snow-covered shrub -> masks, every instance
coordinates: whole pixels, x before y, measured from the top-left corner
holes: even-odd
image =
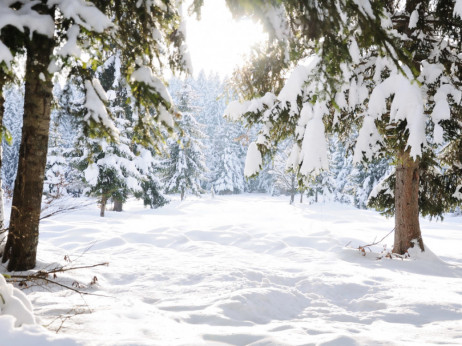
[[[19,327],[25,324],[35,324],[35,319],[33,314],[33,310],[32,306],[30,302],[23,292],[18,289],[13,287],[13,285],[7,283],[3,275],[0,275],[0,315],[12,315],[15,319],[15,327]]]
[[[30,302],[24,293],[20,290],[7,283],[3,275],[0,274],[0,345],[29,346],[29,345],[40,346],[48,346],[52,345],[63,346],[77,346],[76,341],[70,338],[59,336],[51,333],[37,323],[33,314],[33,308]]]

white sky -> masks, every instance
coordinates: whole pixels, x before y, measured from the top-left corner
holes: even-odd
[[[231,74],[235,66],[242,62],[242,55],[250,50],[250,48],[253,44],[266,39],[266,35],[260,25],[248,19],[237,21],[233,20],[231,14],[225,4],[225,0],[205,0],[201,20],[197,21],[194,17],[188,19],[187,26],[187,40],[195,75],[197,76],[202,69],[207,73],[214,71],[218,73],[222,78]]]

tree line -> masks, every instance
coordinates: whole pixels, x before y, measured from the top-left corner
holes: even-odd
[[[283,0],[264,2],[244,0],[228,0],[227,4],[235,15],[251,16],[262,22],[269,34],[269,41],[253,50],[247,65],[237,70],[233,77],[233,88],[241,101],[230,103],[224,113],[230,118],[244,120],[249,127],[258,128],[258,135],[249,145],[247,175],[252,176],[265,167],[264,158],[275,156],[281,146],[289,144],[288,163],[301,190],[329,165],[327,135],[333,132],[356,164],[373,165],[384,160],[393,164],[394,169],[375,191],[373,203],[384,211],[395,215],[395,241],[393,251],[402,254],[415,245],[424,250],[418,214],[438,216],[458,204],[462,195],[461,162],[461,20],[461,0],[417,1],[367,1],[333,0],[328,2]],[[164,150],[172,132],[180,132],[179,140],[169,145],[171,156],[181,158],[179,168],[189,168],[184,149],[196,146],[175,127],[182,121],[185,126],[194,121],[186,104],[182,105],[185,116],[173,104],[162,77],[165,69],[186,73],[190,67],[181,24],[181,1],[76,1],[71,7],[66,0],[8,1],[1,4],[4,20],[0,29],[0,86],[24,81],[24,105],[21,139],[8,236],[3,256],[9,270],[27,270],[35,266],[41,204],[48,150],[50,122],[53,102],[53,78],[57,72],[79,88],[69,91],[68,113],[73,114],[83,141],[76,149],[82,150],[85,179],[98,186],[101,169],[116,182],[116,175],[134,175],[128,180],[135,186],[140,174],[148,174],[153,165],[134,165],[112,143],[135,147],[136,156]],[[110,59],[121,77],[105,81],[104,72],[110,69]],[[95,164],[102,159],[98,153],[107,150],[115,155],[105,166]],[[199,16],[203,0],[195,0],[189,9]],[[14,67],[25,59],[23,77]],[[0,97],[1,119],[4,113],[5,94]],[[182,186],[173,184],[171,188],[183,194]],[[103,204],[106,193],[96,187]],[[2,135],[9,140],[6,128],[2,126]],[[105,137],[106,144],[91,140]],[[192,178],[192,174],[185,172],[184,179]]]
[[[287,170],[286,163],[291,150],[290,140],[280,147],[275,156],[258,176],[250,179],[244,177],[245,150],[250,139],[256,136],[258,128],[246,128],[240,123],[232,123],[222,117],[227,101],[232,96],[226,96],[226,80],[222,82],[218,76],[201,73],[197,78],[175,79],[169,80],[169,91],[175,104],[182,113],[182,118],[177,120],[178,128],[174,137],[168,140],[162,153],[144,148],[131,142],[133,124],[132,109],[127,102],[128,91],[121,80],[116,57],[110,57],[100,71],[102,84],[106,94],[111,95],[108,106],[112,114],[123,113],[115,122],[120,133],[118,142],[111,142],[103,138],[92,138],[84,136],[78,123],[74,121],[81,110],[84,94],[77,84],[70,81],[64,85],[56,84],[53,93],[59,107],[53,109],[51,116],[50,134],[43,194],[44,204],[58,203],[65,197],[93,196],[98,198],[102,217],[110,200],[113,204],[113,210],[120,211],[129,196],[134,196],[143,200],[145,205],[154,208],[164,206],[169,200],[164,194],[177,193],[181,195],[211,193],[222,195],[249,192],[269,193],[273,195],[288,194],[292,203],[298,193],[302,200],[304,195],[313,202],[329,200],[352,204],[365,209],[370,193],[387,171],[390,163],[382,161],[368,168],[353,166],[351,158],[337,138],[331,138],[329,145],[331,159],[329,170],[311,179],[306,187],[299,185],[297,175]],[[19,145],[22,117],[16,116],[23,113],[23,89],[19,86],[12,85],[4,89],[7,95],[5,103],[4,123],[12,136],[12,142],[3,142],[3,186],[8,196],[12,196],[19,151]]]

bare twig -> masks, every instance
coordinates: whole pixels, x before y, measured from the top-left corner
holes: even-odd
[[[364,257],[366,254],[366,248],[370,250],[368,251],[371,251],[370,248],[372,246],[378,245],[379,244],[385,239],[392,233],[395,231],[395,228],[394,228],[382,238],[378,241],[375,241],[370,244],[363,245],[358,246],[358,250],[363,254]]]
[[[363,247],[368,247],[372,246],[377,245],[383,241],[385,239],[393,232],[395,231],[395,228],[394,228],[382,238],[379,241],[371,243],[371,244],[364,245]]]
[[[42,272],[46,274],[51,274],[69,271],[73,270],[84,269],[92,268],[100,266],[107,266],[110,264],[107,262],[97,264],[84,266],[71,267],[67,267],[67,269],[65,266],[61,267],[55,268],[49,271],[39,271],[38,273]]]
[[[86,249],[82,251],[83,252],[76,257],[76,258],[71,260],[69,256],[66,256],[65,259],[66,260],[70,263],[75,262],[85,255],[97,242],[98,241],[93,241]]]
[[[92,313],[91,308],[90,310],[87,304],[87,307],[88,311],[87,311],[83,309],[77,309],[77,307],[75,307],[65,313],[58,316],[46,325],[43,326],[51,330],[51,325],[60,320],[61,322],[56,330],[55,331],[57,335],[60,332],[63,327],[65,322],[76,316],[89,313]]]
[[[61,323],[57,330],[56,329],[56,334],[58,334],[61,329],[66,321],[72,318],[74,316],[68,315],[70,316],[61,317]]]
[[[47,207],[43,209],[42,209],[41,213],[40,220],[46,219],[53,216],[66,212],[70,211],[74,211],[85,207],[93,204],[89,202],[89,203],[63,207],[44,215],[42,213],[51,207]]]
[[[42,280],[42,281],[73,291],[82,295],[89,295],[105,297],[109,297],[109,296],[87,292],[85,292],[79,289],[83,286],[77,283],[76,288],[74,287],[63,284],[55,280],[53,280],[57,278],[56,273],[60,273],[69,271],[73,270],[84,269],[92,268],[100,266],[108,266],[108,262],[101,263],[92,265],[73,267],[58,267],[48,271],[40,270],[38,272],[26,275],[15,274],[11,275],[6,275],[5,277],[8,282],[16,283],[19,282],[19,285],[26,285],[27,287],[27,282],[34,282]],[[53,279],[50,279],[49,276],[53,274]],[[93,278],[92,282],[97,280]]]
[[[54,211],[47,214],[43,214],[46,210],[50,209],[50,205],[46,207],[41,210],[41,215],[39,220],[47,219],[47,218],[69,211],[73,211],[89,206],[93,204],[92,202],[87,202],[89,203],[79,204],[80,205],[67,206],[60,208]],[[9,231],[9,227],[5,227],[7,228],[1,228],[0,231],[0,235]],[[17,207],[13,206],[11,207],[19,211]]]
[[[38,280],[42,280],[48,283],[50,283],[58,286],[75,292],[81,295],[88,295],[112,298],[109,296],[87,292],[82,291],[73,287],[62,284],[54,280],[48,279],[47,277],[43,276],[18,275],[13,275],[12,274],[11,279],[7,279],[8,282],[18,282],[15,280],[11,280],[14,279],[19,279],[23,280],[21,282],[33,281]]]

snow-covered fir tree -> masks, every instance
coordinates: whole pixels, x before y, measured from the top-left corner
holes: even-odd
[[[101,211],[99,215],[103,216],[108,202],[113,201],[115,211],[122,211],[123,205],[130,194],[143,199],[146,205],[154,208],[165,204],[166,202],[159,191],[160,186],[157,178],[153,176],[156,162],[153,157],[153,150],[144,147],[134,141],[135,135],[134,131],[139,115],[135,112],[130,100],[130,91],[120,77],[120,64],[116,54],[107,60],[105,65],[99,70],[102,90],[106,98],[108,108],[114,119],[115,126],[119,134],[117,141],[106,138],[94,138],[83,131],[77,136],[72,155],[71,163],[81,171],[81,178],[87,186],[87,193],[98,197]],[[76,100],[79,91],[72,87]],[[75,111],[79,112],[79,106],[77,105]]]
[[[219,159],[213,169],[211,182],[214,192],[218,194],[227,194],[240,193],[244,192],[245,185],[243,173],[243,157],[238,155],[238,151],[233,148],[239,144],[232,145],[232,137],[226,137],[229,139],[224,142]]]
[[[244,129],[238,124],[234,124],[224,119],[222,115],[225,108],[226,95],[224,87],[224,82],[216,75],[205,76],[205,74],[202,70],[197,79],[191,80],[190,83],[197,97],[197,120],[203,125],[203,131],[207,136],[201,141],[204,145],[204,153],[208,170],[206,183],[204,187],[208,190],[212,189],[218,194],[241,193],[245,190],[245,184],[243,174],[243,149],[241,138],[244,133]]]
[[[344,144],[340,141],[336,135],[334,135],[329,138],[329,153],[330,157],[329,164],[329,168],[328,172],[320,173],[329,175],[330,190],[332,193],[333,200],[342,203],[353,204],[353,195],[355,191],[349,187],[350,175],[353,169],[352,156],[348,154],[347,149]]]
[[[201,129],[201,125],[196,121],[193,107],[190,102],[195,96],[193,91],[190,85],[184,84],[174,97],[176,105],[181,113],[180,117],[177,121],[179,136],[177,140],[172,139],[168,141],[169,148],[168,157],[164,160],[162,169],[164,177],[166,193],[180,193],[182,201],[188,193],[197,195],[203,192],[201,183],[205,176],[207,169],[203,152],[204,147],[200,140],[205,137]]]
[[[374,190],[383,180],[387,176],[392,172],[391,161],[385,158],[380,159],[375,159],[366,165],[362,164],[358,164],[351,172],[348,182],[348,186],[352,189],[354,198],[354,205],[359,208],[363,209],[369,207],[373,207],[380,210],[380,206],[373,203],[375,196],[370,196]]]
[[[44,196],[50,201],[60,198],[67,195],[70,182],[69,179],[69,163],[65,156],[66,148],[57,129],[58,125],[57,123],[52,123],[52,129],[50,132],[50,136],[47,159],[47,164],[45,172],[44,191]]]
[[[272,143],[290,135],[294,136],[297,142],[289,160],[304,176],[328,168],[328,153],[325,133],[332,130],[344,136],[352,131],[358,131],[354,153],[354,163],[369,163],[374,157],[391,159],[397,169],[384,185],[385,197],[379,201],[382,207],[395,215],[395,240],[393,251],[402,255],[416,243],[423,252],[424,246],[419,225],[419,214],[437,216],[459,201],[461,182],[457,175],[443,175],[439,155],[444,141],[452,142],[459,138],[461,129],[460,112],[462,98],[461,69],[461,37],[462,9],[452,1],[441,0],[433,2],[402,1],[377,3],[371,8],[368,1],[361,3],[360,10],[350,2],[340,3],[344,7],[320,6],[316,3],[300,3],[298,9],[290,1],[283,1],[274,7],[281,15],[274,29],[284,29],[285,35],[273,35],[274,41],[280,43],[279,47],[293,47],[299,53],[285,56],[295,58],[296,67],[282,89],[274,91],[274,84],[257,84],[266,80],[263,71],[256,69],[250,84],[257,87],[257,91],[247,97],[256,99],[229,105],[226,112],[231,119],[238,119],[243,116],[250,122],[260,122],[264,126],[257,141],[249,146],[248,156],[253,164],[246,171],[251,175],[256,173],[261,166],[262,158],[257,149],[264,153],[272,149]],[[311,20],[319,21],[322,13],[322,25],[313,27]],[[345,28],[333,34],[329,22],[339,28]],[[301,30],[304,26],[313,28],[313,32]],[[241,90],[251,90],[245,83]],[[256,63],[267,58],[261,55]],[[307,41],[300,40],[300,35],[305,36]],[[389,190],[394,191],[390,198]]]
[[[290,204],[293,204],[295,201],[295,196],[299,190],[299,184],[297,172],[289,171],[287,164],[287,160],[290,154],[290,149],[291,149],[289,141],[287,141],[280,146],[278,151],[274,156],[272,164],[272,168],[270,172],[274,180],[274,187],[278,193],[282,193],[290,196]]]
[[[62,108],[58,107],[52,111],[51,118],[50,132],[48,146],[47,164],[45,169],[44,194],[49,203],[54,200],[69,195],[73,196],[78,195],[79,185],[80,182],[75,180],[76,175],[70,164],[69,154],[72,150],[75,139],[75,124],[71,114],[66,111],[67,107],[72,107],[72,103]],[[55,85],[53,92],[54,97],[57,102],[62,104],[67,101],[60,84]],[[72,96],[67,93],[67,97]]]
[[[109,52],[120,55],[123,75],[132,92],[137,110],[144,114],[137,119],[135,140],[146,145],[155,145],[160,126],[152,116],[169,120],[173,111],[170,97],[161,78],[165,68],[175,71],[187,71],[190,66],[187,51],[184,44],[185,34],[179,1],[167,4],[162,2],[130,0],[124,1],[53,1],[45,0],[35,3],[20,1],[0,3],[1,57],[2,70],[7,77],[13,75],[12,63],[17,54],[27,52],[25,62],[25,104],[23,116],[22,148],[33,146],[39,150],[20,150],[8,239],[2,261],[8,263],[8,270],[26,270],[35,267],[38,239],[38,233],[47,151],[49,127],[52,104],[53,77],[55,73],[62,71],[81,78],[80,82],[85,94],[83,124],[92,127],[92,133],[117,138],[117,130],[106,107],[104,94],[100,85],[88,67],[95,71],[105,60],[104,56]],[[6,80],[0,77],[1,88]]]
[[[207,168],[205,176],[201,183],[202,188],[209,191],[213,188],[214,192],[223,194],[249,192],[271,192],[273,188],[273,182],[270,173],[271,165],[267,165],[258,177],[244,179],[244,169],[245,149],[250,139],[257,135],[257,129],[246,129],[241,123],[231,122],[222,116],[227,102],[233,97],[227,91],[225,86],[227,81],[221,81],[217,74],[206,76],[202,70],[196,79],[190,78],[183,80],[173,78],[170,82],[169,90],[172,95],[177,95],[185,85],[189,85],[193,92],[188,103],[194,110],[195,117],[206,137],[197,139],[203,144],[203,152]]]
[[[250,192],[267,193],[273,194],[277,193],[275,183],[274,177],[272,173],[274,166],[272,159],[268,153],[268,159],[263,163],[258,175],[258,176],[244,177],[246,184],[246,191]],[[249,144],[253,139],[257,138],[258,134],[259,126],[248,127],[244,133],[245,126],[238,122],[233,122],[234,126],[240,127],[243,134],[240,138],[240,154],[242,158],[243,166],[243,171],[245,166],[245,151]],[[282,148],[278,151],[284,151],[283,145]]]
[[[148,174],[142,179],[141,184],[141,192],[135,193],[135,196],[142,199],[145,206],[149,206],[152,210],[163,206],[169,202],[167,198],[166,199],[162,193],[162,183],[160,177],[159,169],[160,163],[154,163],[148,170]]]
[[[222,115],[215,113],[214,117],[221,117],[217,119],[215,128],[209,130],[212,134],[213,138],[212,145],[212,155],[210,168],[210,183],[215,193],[220,194],[235,194],[244,192],[246,188],[246,183],[244,179],[244,160],[245,149],[241,142],[245,141],[245,129],[239,124],[229,122],[222,118]]]
[[[18,162],[19,150],[21,139],[22,117],[24,110],[24,92],[22,87],[12,84],[4,88],[3,94],[5,99],[4,108],[3,124],[11,135],[11,143],[8,143],[4,138],[2,142],[3,151],[2,168],[2,176],[3,186],[7,194],[11,197],[15,180]]]

